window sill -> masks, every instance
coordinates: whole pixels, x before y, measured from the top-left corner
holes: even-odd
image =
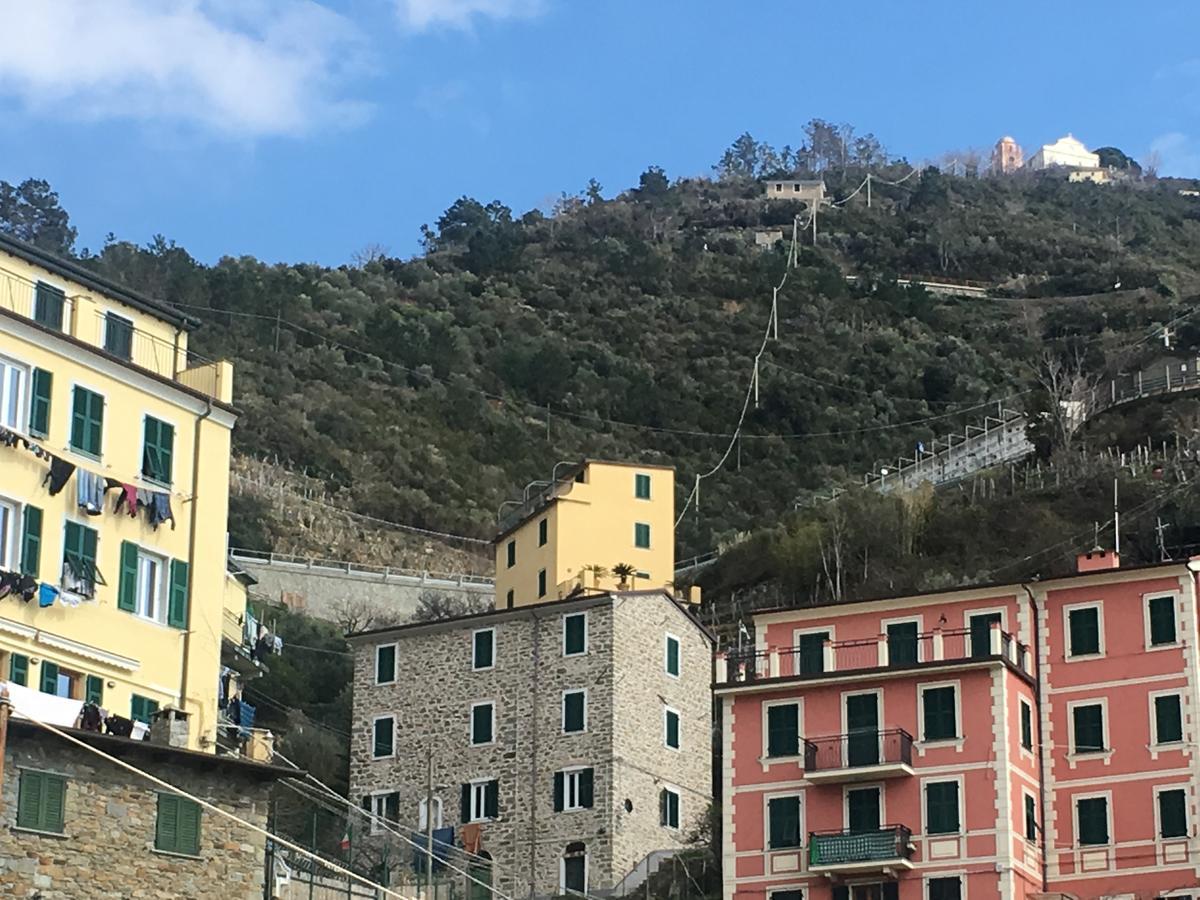
[[[495,669],[495,664],[487,666],[472,666],[472,672],[484,672],[491,671]]]
[[[1104,651],[1079,654],[1071,654],[1064,657],[1064,662],[1068,663],[1092,661],[1104,659],[1107,655]]]
[[[583,657],[587,655],[587,651],[571,652],[564,652],[563,655],[564,658],[570,658]]]
[[[10,828],[14,831],[44,837],[59,839],[67,839],[71,837],[64,832],[52,832],[15,825]]]
[[[392,686],[397,684],[397,680],[393,679],[389,681],[376,681],[373,686]]]
[[[179,859],[183,859],[200,862],[206,862],[205,858],[201,856],[173,851],[164,850],[154,847],[150,851],[157,855]]]
[[[469,746],[473,749],[481,749],[493,747],[497,746],[497,742],[494,740],[484,743],[479,743],[471,742]]]
[[[372,755],[372,761],[376,762],[381,761],[395,759],[396,757],[394,752],[386,755]]]
[[[916,742],[916,747],[919,755],[924,756],[927,750],[947,749],[952,748],[957,752],[961,753],[964,749],[965,737],[957,737],[955,738],[946,738],[920,741]]]
[[[1070,768],[1075,769],[1080,761],[1102,761],[1105,766],[1110,765],[1114,751],[1111,749],[1101,751],[1092,751],[1081,753],[1068,753],[1066,756]]]
[[[83,449],[68,445],[68,450],[72,453],[89,460],[97,462],[101,462],[102,458],[100,454],[94,454]]]
[[[1145,648],[1146,652],[1183,649],[1184,645],[1182,641],[1176,640],[1168,643],[1148,644]]]
[[[561,736],[566,736],[585,735],[589,733],[588,729],[582,729],[578,730],[574,730],[570,731],[564,730],[561,732]]]
[[[758,761],[764,766],[768,766],[776,764],[802,764],[804,760],[803,754],[783,755],[777,755],[763,754]]]

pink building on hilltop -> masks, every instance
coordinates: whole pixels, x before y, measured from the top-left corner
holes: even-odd
[[[757,613],[755,648],[717,656],[715,689],[722,708],[724,900],[986,900],[1051,896],[1126,898],[1190,897],[1200,893],[1200,845],[1197,841],[1196,701],[1200,670],[1195,562],[1120,569],[1115,554],[1098,551],[1079,557],[1079,573],[1058,579]]]

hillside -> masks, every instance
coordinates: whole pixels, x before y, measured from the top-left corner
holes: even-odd
[[[682,503],[696,474],[713,468],[728,446],[787,254],[787,240],[767,249],[755,246],[755,230],[790,227],[800,205],[762,199],[757,174],[795,174],[819,166],[833,198],[847,197],[862,182],[866,164],[837,167],[814,157],[764,161],[760,147],[743,165],[727,156],[717,177],[672,181],[652,166],[635,187],[606,200],[595,183],[581,196],[564,196],[553,211],[515,215],[505,206],[462,198],[425,232],[426,253],[408,261],[370,253],[355,266],[269,265],[244,256],[205,266],[163,237],[143,246],[112,240],[86,260],[109,276],[179,304],[204,322],[192,340],[200,354],[230,357],[236,363],[237,452],[317,480],[327,501],[364,516],[477,538],[487,536],[498,506],[561,460],[587,455],[674,464]],[[779,337],[762,356],[758,404],[751,406],[741,441],[680,525],[679,555],[703,551],[737,533],[777,521],[800,497],[861,472],[979,413],[986,402],[1028,403],[1047,349],[1076,355],[1095,373],[1147,351],[1146,337],[1196,305],[1200,205],[1163,180],[1099,186],[1026,176],[998,179],[952,176],[930,168],[898,185],[874,184],[870,209],[861,193],[842,206],[821,211],[815,248],[808,229],[780,302]],[[235,496],[234,543],[311,552],[327,551],[260,494]],[[1002,284],[999,299],[950,299],[894,284],[905,273]],[[861,159],[883,180],[898,181],[913,169],[876,149]],[[1181,353],[1200,347],[1200,330],[1186,318],[1174,328]],[[338,537],[347,556],[373,552],[351,532]],[[1028,300],[1100,294],[1084,301]]]

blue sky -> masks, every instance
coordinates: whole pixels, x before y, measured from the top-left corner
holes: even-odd
[[[1200,177],[1200,8],[1193,0],[1139,4],[1094,0],[1084,6],[1039,2],[981,4],[935,0],[820,4],[660,0],[112,0],[0,0],[7,35],[0,65],[0,179],[46,178],[55,186],[80,232],[79,246],[99,247],[108,232],[140,243],[161,232],[209,263],[226,254],[339,265],[370,242],[401,256],[416,252],[419,230],[462,194],[503,201],[520,213],[597,178],[609,195],[634,183],[647,164],[662,165],[672,177],[707,173],[726,145],[744,130],[777,145],[801,143],[803,122],[818,116],[874,132],[892,152],[919,161],[962,147],[986,147],[1007,132],[1028,148],[1071,132],[1090,146],[1116,145],[1139,159],[1157,150],[1163,173]]]

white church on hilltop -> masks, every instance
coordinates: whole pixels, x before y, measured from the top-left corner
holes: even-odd
[[[1026,164],[1027,168],[1041,170],[1057,167],[1063,167],[1077,169],[1100,169],[1099,155],[1089,151],[1084,144],[1069,134],[1052,143],[1041,146]]]

